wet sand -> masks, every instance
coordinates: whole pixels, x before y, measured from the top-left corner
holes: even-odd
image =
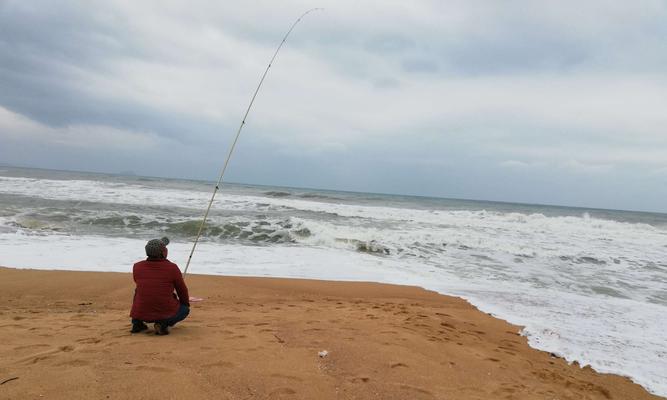
[[[518,328],[481,312],[463,300],[413,287],[363,283],[189,275],[186,280],[192,295],[206,299],[194,304],[189,318],[172,329],[169,336],[155,336],[152,330],[130,335],[129,312],[133,287],[131,274],[0,269],[0,399],[634,399],[659,399],[626,378],[594,372],[528,347]],[[321,350],[329,351],[326,357],[317,356]]]

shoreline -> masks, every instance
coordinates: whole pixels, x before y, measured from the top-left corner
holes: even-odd
[[[162,387],[176,398],[387,398],[526,399],[530,398],[659,399],[628,378],[582,368],[528,346],[526,338],[519,335],[520,328],[478,310],[465,300],[415,287],[363,282],[194,275],[185,277],[192,295],[206,299],[193,305],[191,316],[173,329],[168,337],[157,337],[151,333],[129,334],[129,309],[133,284],[130,273],[19,269],[0,267],[0,327],[0,381],[18,377],[0,386],[9,398],[37,397],[54,398],[164,398],[146,386],[145,381],[159,379]],[[322,349],[330,352],[323,359],[317,356]]]

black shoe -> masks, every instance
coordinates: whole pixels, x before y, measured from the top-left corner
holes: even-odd
[[[145,323],[141,322],[137,323],[133,323],[132,326],[131,333],[138,333],[148,329],[148,327]]]
[[[168,335],[169,333],[168,327],[167,324],[156,322],[154,325],[155,334],[158,335]]]

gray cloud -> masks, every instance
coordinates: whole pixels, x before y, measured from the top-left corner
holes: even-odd
[[[461,0],[385,2],[324,1],[325,12],[310,15],[298,26],[274,65],[249,119],[229,176],[231,180],[271,184],[623,208],[667,210],[660,200],[667,194],[663,172],[667,167],[667,137],[664,133],[667,81],[664,66],[667,61],[667,4],[648,0],[634,3],[514,1],[480,5]],[[7,0],[0,2],[0,161],[34,166],[109,171],[134,170],[138,173],[186,177],[214,177],[250,94],[279,39],[296,16],[309,7],[299,0],[280,4],[263,1],[244,6],[201,0],[187,5],[174,1],[128,3],[59,1],[46,4]]]

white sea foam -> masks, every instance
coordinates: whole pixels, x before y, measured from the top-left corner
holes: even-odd
[[[481,211],[431,210],[348,204],[337,204],[290,198],[225,193],[217,199],[216,210],[249,211],[233,217],[242,221],[268,209],[307,212],[286,217],[291,224],[311,231],[294,244],[275,246],[247,246],[239,244],[205,242],[197,249],[192,273],[371,281],[414,285],[466,298],[483,310],[524,327],[530,344],[601,371],[625,375],[660,395],[667,396],[667,342],[664,337],[667,326],[667,230],[649,225],[598,219],[585,215],[580,217]],[[127,271],[141,253],[143,240],[85,235],[76,236],[40,228],[39,224],[22,228],[13,223],[23,216],[0,216],[0,266],[118,271]],[[59,180],[0,177],[0,193],[60,200],[116,204],[203,208],[210,193],[123,183],[82,180]],[[170,245],[172,257],[185,257],[191,244],[176,240]],[[140,218],[145,221],[160,220],[159,210],[146,209]],[[228,223],[230,216],[214,215],[212,223]],[[101,210],[96,217],[120,215]]]

